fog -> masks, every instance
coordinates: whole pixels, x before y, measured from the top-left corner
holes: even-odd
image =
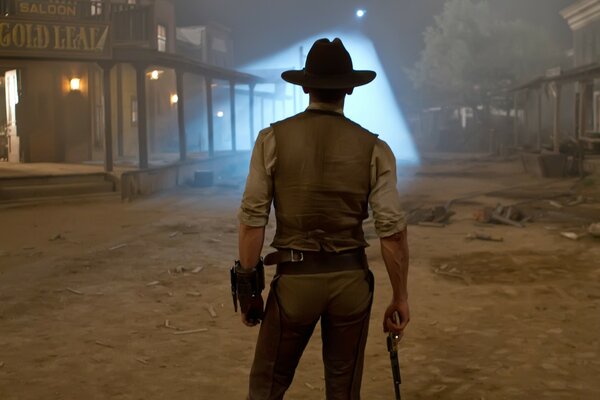
[[[178,24],[183,25],[192,25],[210,22],[217,22],[231,29],[234,41],[236,65],[241,66],[264,59],[321,32],[342,31],[360,33],[372,41],[386,71],[395,94],[401,103],[411,102],[414,90],[404,70],[413,66],[423,48],[423,32],[443,9],[444,0],[403,0],[358,1],[332,0],[326,1],[308,0],[300,2],[292,1],[263,0],[250,2],[241,0],[177,0]],[[498,18],[521,19],[548,30],[564,49],[571,47],[571,33],[566,23],[559,15],[560,10],[573,2],[569,0],[495,0],[490,2]],[[357,21],[354,11],[360,7],[368,11],[365,19]]]

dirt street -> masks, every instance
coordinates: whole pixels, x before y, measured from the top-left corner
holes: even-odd
[[[244,327],[232,310],[228,270],[237,254],[237,209],[242,188],[218,187],[207,189],[183,188],[173,193],[124,204],[118,198],[0,209],[0,400],[104,399],[244,399],[257,330]],[[519,162],[464,159],[451,162],[439,157],[401,176],[399,183],[407,210],[442,205],[454,198],[452,209],[456,213],[445,228],[409,226],[411,256],[410,297],[412,320],[400,348],[404,399],[600,399],[600,239],[585,236],[576,241],[561,236],[561,232],[582,233],[590,221],[600,222],[600,180],[541,180],[522,174]],[[377,281],[363,383],[363,399],[393,399],[392,381],[381,318],[391,292],[371,222],[365,229],[372,245],[367,251]],[[304,355],[287,399],[325,399],[318,330]],[[476,223],[473,212],[497,204],[517,205],[534,218],[524,228]],[[496,242],[465,239],[471,233],[489,234],[504,240]],[[272,237],[274,225],[270,223],[268,235]]]

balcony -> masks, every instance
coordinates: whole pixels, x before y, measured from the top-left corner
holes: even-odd
[[[74,0],[63,3],[54,3],[42,1],[8,0],[0,0],[0,18],[7,18],[22,19],[32,21],[50,20],[57,21],[77,21],[111,23],[113,45],[122,46],[152,47],[154,8],[150,6],[133,5],[121,3],[115,4],[107,0]]]

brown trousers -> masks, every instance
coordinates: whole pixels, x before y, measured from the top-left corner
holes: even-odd
[[[366,343],[373,292],[373,277],[371,272],[367,270],[348,271],[305,275],[279,275],[274,278],[266,305],[265,316],[260,329],[254,360],[250,376],[249,400],[281,400],[292,382],[296,367],[318,321],[321,321],[323,353],[326,387],[326,399],[331,400],[359,400],[365,347]]]

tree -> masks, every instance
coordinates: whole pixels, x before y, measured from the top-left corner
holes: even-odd
[[[436,17],[434,25],[428,28],[424,34],[425,47],[419,60],[409,74],[413,82],[423,95],[427,103],[436,104],[480,104],[487,97],[520,81],[541,75],[548,68],[556,66],[561,60],[561,50],[543,28],[536,27],[519,20],[509,21],[499,20],[494,16],[488,0],[448,0],[441,15]]]

